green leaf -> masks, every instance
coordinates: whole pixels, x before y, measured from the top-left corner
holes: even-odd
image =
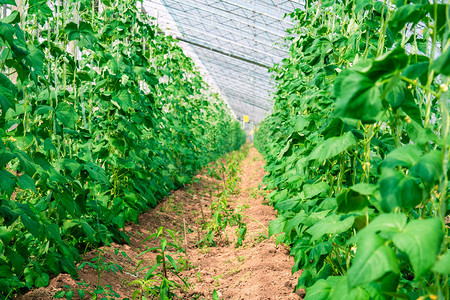
[[[10,161],[16,157],[14,154],[13,154],[8,150],[0,150],[0,168],[2,168],[6,166]]]
[[[14,0],[0,0],[0,5],[10,4],[11,5],[16,6],[16,4]]]
[[[379,233],[386,239],[391,239],[393,235],[397,233],[402,231],[406,226],[407,222],[407,216],[404,214],[388,213],[390,214],[382,214],[377,217],[366,226],[357,237],[367,234],[372,234]]]
[[[9,196],[11,196],[14,191],[16,184],[16,178],[17,177],[5,170],[0,170],[0,191],[5,193]]]
[[[354,10],[355,14],[362,10],[362,9],[370,7],[373,5],[373,0],[356,0],[355,2],[355,6]]]
[[[35,280],[35,286],[38,287],[44,287],[48,285],[49,281],[49,275],[47,273],[39,272]],[[68,300],[67,294],[70,292],[67,292],[66,296]],[[72,292],[73,294],[73,291]]]
[[[440,219],[434,218],[433,219],[415,220],[410,221],[404,230],[393,237],[393,242],[399,249],[407,254],[414,271],[417,279],[418,279],[434,265],[441,246],[444,235]]]
[[[423,9],[424,5],[420,4],[409,4],[400,7],[396,10],[389,20],[388,24],[389,28],[394,35],[400,31],[407,23],[417,24],[426,13],[427,12]]]
[[[317,182],[319,183],[311,184],[305,184],[303,187],[303,199],[310,199],[316,196],[321,194],[326,193],[330,190],[330,186],[325,182]]]
[[[375,82],[365,75],[358,72],[346,69],[340,73],[335,82],[334,89],[337,100],[336,105],[335,116],[342,117],[346,117],[355,119],[359,119],[365,122],[371,123],[376,121],[378,116],[382,109],[382,104],[379,89],[376,87]]]
[[[25,190],[26,189],[28,189],[33,191],[37,194],[37,190],[34,181],[31,177],[26,174],[24,174],[19,177],[18,182],[19,187]]]
[[[314,285],[306,289],[306,294],[304,300],[325,300],[329,299],[330,294],[334,291],[335,283],[339,282],[339,281],[343,278],[334,276],[329,276],[326,280],[322,279],[318,280]]]
[[[432,270],[441,274],[446,274],[446,275],[450,274],[450,251],[447,251],[444,255],[437,260]]]
[[[328,125],[322,132],[321,134],[323,135],[325,139],[329,139],[329,138],[338,136],[342,135],[344,127],[344,124],[341,118],[333,118],[331,122]]]
[[[217,292],[214,288],[212,298],[214,300],[219,300],[219,297]]]
[[[29,6],[28,13],[36,15],[38,20],[38,23],[42,25],[47,21],[48,17],[50,17],[53,15],[53,11],[48,7],[47,2],[46,0],[29,0]]]
[[[287,220],[284,216],[279,216],[277,219],[270,221],[269,226],[269,237],[275,234],[283,232],[284,227],[285,227]]]
[[[366,288],[364,287],[357,286],[353,288],[350,288],[349,283],[349,278],[346,276],[342,276],[340,280],[334,284],[332,293],[329,298],[334,300],[343,299],[373,300],[369,294]]]
[[[93,163],[88,161],[89,162],[86,162],[84,166],[86,170],[87,170],[90,176],[91,177],[95,180],[96,180],[103,184],[107,184],[109,187],[110,183],[106,174],[105,170]]]
[[[298,132],[302,132],[309,124],[310,123],[305,117],[301,116],[297,116],[293,121],[294,131]]]
[[[17,89],[13,83],[4,74],[0,73],[0,105],[2,112],[2,114],[4,114],[10,109],[14,109],[15,107],[15,94],[17,90]]]
[[[345,218],[346,219],[341,220],[341,217],[337,215],[330,215],[305,231],[312,236],[311,238],[311,242],[320,239],[324,235],[332,234],[331,235],[343,233],[352,227],[355,218],[353,216]]]
[[[374,281],[376,281],[389,272],[397,274],[399,273],[399,267],[396,255],[392,248],[386,243],[386,241],[377,235],[366,231],[361,231],[358,235],[357,251],[347,275],[349,281],[350,287],[353,287]]]
[[[430,186],[437,182],[441,180],[441,177],[443,173],[442,162],[442,152],[437,150],[433,150],[425,154],[416,165],[412,167],[410,172],[411,176],[418,177],[422,179],[426,183]]]
[[[448,76],[450,76],[450,48],[446,48],[448,49],[432,63],[432,69],[436,71],[437,73],[442,74]]]
[[[384,169],[379,183],[380,185],[380,193],[382,197],[381,204],[381,208],[386,212],[392,212],[398,207],[406,210],[414,208],[417,205],[423,200],[423,192],[416,179],[408,175],[406,176],[401,172],[388,169]]]
[[[337,212],[342,213],[346,213],[360,210],[367,206],[369,204],[367,196],[354,191],[355,190],[348,189],[344,189],[336,198],[338,206],[337,211]]]
[[[33,113],[36,115],[49,113],[47,112],[54,112],[54,108],[50,106],[44,105],[38,105],[36,108],[35,112]]]
[[[12,11],[9,15],[1,20],[1,22],[8,24],[15,24],[19,22],[20,22],[20,13],[17,11]]]
[[[175,270],[177,272],[178,272],[178,268],[175,261],[171,256],[166,254],[165,257],[166,255],[166,257],[169,261]]]
[[[70,127],[68,128],[74,129],[76,124],[78,120],[78,116],[76,111],[73,106],[65,102],[60,102],[56,108],[56,116],[59,121],[65,126]]]
[[[310,154],[308,157],[308,160],[316,160],[320,163],[335,156],[340,154],[350,147],[356,144],[357,142],[354,136],[350,131],[341,136],[330,138],[318,144]]]
[[[418,162],[422,155],[422,150],[416,145],[409,144],[396,149],[390,152],[383,161],[381,165],[383,167],[394,168],[399,166],[408,168],[412,166]]]

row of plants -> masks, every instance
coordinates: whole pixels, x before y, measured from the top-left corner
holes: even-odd
[[[450,31],[450,6],[442,1],[407,0],[403,1],[340,0],[306,1],[305,7],[290,14],[296,25],[288,31],[287,39],[291,44],[289,57],[272,69],[278,88],[274,96],[273,113],[260,124],[254,144],[267,160],[265,182],[270,192],[268,199],[278,212],[278,218],[270,223],[270,235],[279,234],[276,241],[288,244],[295,263],[291,272],[302,270],[297,287],[306,289],[306,299],[449,299],[450,252],[449,221],[450,209],[448,184],[450,143],[449,135]]]
[[[83,250],[114,241],[128,241],[123,229],[127,221],[137,222],[138,214],[152,207],[170,191],[187,183],[200,168],[225,153],[238,149],[245,141],[245,134],[216,93],[211,92],[192,62],[172,37],[163,35],[135,0],[59,0],[51,3],[43,0],[0,0],[0,4],[8,7],[8,13],[0,22],[0,298],[9,298],[21,290],[48,285],[50,275],[65,272],[76,275],[75,263]]]
[[[175,212],[185,224],[179,232],[162,226],[140,243],[146,247],[135,258],[140,259],[133,270],[128,270],[138,278],[128,283],[130,290],[130,297],[126,298],[127,295],[120,295],[109,286],[101,286],[101,278],[108,276],[108,273],[122,273],[126,270],[120,264],[110,261],[105,253],[112,252],[112,247],[101,247],[94,251],[95,255],[92,259],[82,261],[78,266],[78,271],[88,266],[96,270],[97,274],[97,281],[91,285],[85,281],[77,282],[77,286],[65,286],[54,295],[55,298],[71,300],[77,295],[82,299],[153,299],[170,299],[179,298],[180,293],[186,293],[192,286],[187,277],[182,277],[182,272],[196,267],[192,265],[186,248],[188,243],[186,234],[189,230],[184,221],[185,213],[191,213],[195,216],[195,212],[183,210],[182,203],[174,201],[174,193],[160,206],[161,212]],[[211,194],[211,217],[204,215],[201,204],[202,218],[197,227],[198,240],[196,244],[207,252],[209,247],[214,247],[220,244],[229,243],[227,235],[225,231],[228,225],[236,227],[237,242],[236,247],[241,246],[246,234],[246,224],[242,222],[242,216],[228,207],[228,199],[223,195],[237,194],[236,183],[240,181],[239,176],[241,170],[240,163],[246,156],[248,152],[248,146],[244,146],[240,150],[229,153],[215,161],[210,163],[203,170],[212,184],[209,188]],[[125,252],[114,249],[115,255],[122,256],[131,262],[132,260]],[[146,253],[156,253],[155,260],[141,259]],[[185,186],[187,193],[194,196],[195,192],[189,184]],[[192,295],[197,299],[201,295]],[[226,176],[227,180],[223,180]]]
[[[247,225],[243,220],[242,207],[238,207],[234,208],[230,205],[229,201],[233,195],[239,194],[239,185],[241,181],[240,176],[242,172],[241,162],[248,154],[249,149],[248,145],[244,145],[240,150],[229,153],[222,159],[218,160],[209,167],[207,173],[210,177],[219,181],[219,186],[213,198],[211,190],[210,192],[211,204],[210,208],[211,219],[206,218],[202,209],[202,222],[201,229],[207,233],[196,243],[200,246],[216,246],[230,243],[228,237],[226,230],[228,226],[232,227],[236,227],[235,231],[236,235],[236,247],[242,246],[247,232]]]

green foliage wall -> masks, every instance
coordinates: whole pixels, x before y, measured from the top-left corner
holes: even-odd
[[[306,299],[449,299],[450,254],[449,250],[449,123],[450,9],[448,4],[423,1],[384,1],[348,0],[344,1],[308,1],[305,10],[298,9],[290,15],[297,22],[287,37],[292,43],[289,57],[272,69],[278,85],[273,112],[260,126],[255,136],[255,145],[267,160],[265,181],[270,191],[269,200],[278,211],[278,218],[270,223],[270,234],[279,234],[276,240],[288,244],[295,263],[291,271],[304,270],[299,278],[298,288],[306,288]]]
[[[199,168],[223,154],[239,148],[245,141],[245,134],[216,94],[210,92],[191,60],[185,56],[175,40],[162,34],[137,7],[135,1],[55,1],[51,10],[46,0],[20,1],[28,10],[24,12],[13,11],[0,22],[0,277],[0,298],[10,297],[19,289],[47,285],[50,275],[65,272],[76,275],[75,262],[84,248],[129,238],[121,231],[127,221],[137,222],[138,213],[152,207],[171,190],[187,183]],[[13,0],[1,0],[0,4],[16,5]]]

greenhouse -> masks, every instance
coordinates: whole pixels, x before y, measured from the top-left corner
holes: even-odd
[[[447,1],[295,0],[0,0],[0,299],[308,299],[444,299],[449,300],[450,248],[450,96],[450,7]]]

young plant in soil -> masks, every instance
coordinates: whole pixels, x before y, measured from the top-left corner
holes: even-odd
[[[136,280],[129,284],[139,287],[133,292],[132,297],[133,300],[137,299],[141,300],[146,299],[152,299],[158,297],[161,299],[172,299],[177,296],[173,291],[182,287],[168,275],[171,273],[180,279],[184,287],[188,286],[187,281],[179,275],[180,270],[174,258],[169,253],[169,251],[175,251],[178,253],[185,253],[185,249],[181,247],[175,234],[172,230],[160,227],[157,232],[151,235],[141,243],[144,243],[150,240],[154,241],[160,239],[158,247],[150,247],[138,255],[138,257],[150,252],[157,252],[156,263],[152,265],[147,265],[143,267],[139,267],[146,262],[142,259],[138,265],[138,272],[144,270],[148,269],[144,278]],[[172,242],[168,241],[168,237],[172,240]]]

